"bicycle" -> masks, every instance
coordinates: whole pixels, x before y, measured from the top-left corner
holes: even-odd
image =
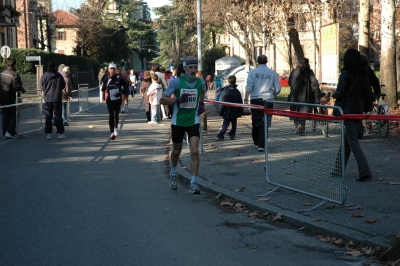
[[[381,137],[386,138],[388,134],[389,130],[389,120],[363,120],[363,122],[364,130],[366,134],[370,134],[373,125],[377,126]],[[373,105],[373,109],[370,113],[370,114],[383,115],[389,115],[389,112],[387,104],[381,103],[380,100],[381,98],[383,102],[385,95],[387,94],[376,94],[376,104]],[[385,85],[381,85],[382,88]]]

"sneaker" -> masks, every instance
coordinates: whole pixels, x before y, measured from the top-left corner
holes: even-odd
[[[198,185],[196,184],[198,183],[191,183],[190,185],[189,192],[192,194],[200,194],[200,189]]]
[[[65,135],[63,134],[58,134],[57,137],[59,139],[65,139]]]
[[[172,190],[177,190],[177,189],[179,185],[179,184],[177,180],[177,172],[174,176],[171,172],[170,175],[170,186]]]
[[[118,129],[116,128],[115,127],[114,132],[115,136],[118,136]]]
[[[147,123],[150,124],[154,124],[155,125],[160,123],[152,121]]]
[[[114,132],[112,133],[111,134],[110,139],[113,140],[115,140],[116,136]]]
[[[14,133],[15,134],[10,134],[10,133],[6,131],[5,135],[4,133],[4,138],[7,139],[13,139],[18,138],[18,135]]]
[[[235,138],[235,136],[231,135],[230,138],[230,140],[234,140]]]
[[[52,139],[52,134],[47,134],[46,138],[48,139]]]
[[[217,141],[224,141],[224,138],[220,138],[218,137],[214,140]]]
[[[258,147],[258,151],[260,152],[264,152],[265,151],[264,148],[260,147]]]

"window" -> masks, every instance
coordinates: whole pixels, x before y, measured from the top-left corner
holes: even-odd
[[[58,31],[57,34],[57,40],[66,40],[66,32],[64,31]]]

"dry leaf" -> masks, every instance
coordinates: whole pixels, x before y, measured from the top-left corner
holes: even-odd
[[[253,212],[248,214],[248,218],[252,219],[257,218],[259,218],[259,213],[257,212]]]
[[[325,209],[333,209],[337,206],[333,205],[329,205],[331,206],[326,206]]]
[[[361,256],[362,254],[360,251],[356,250],[352,250],[348,251],[344,254],[348,254],[351,255],[355,257]]]
[[[333,243],[339,246],[340,247],[341,247],[345,246],[345,242],[341,239],[338,239]]]
[[[380,223],[380,220],[378,219],[369,219],[365,220],[365,222],[370,224],[375,223]]]
[[[361,206],[356,206],[347,208],[345,209],[349,210],[357,210],[361,209]]]
[[[222,201],[220,205],[223,206],[228,206],[232,207],[235,206],[236,202],[235,202],[230,199],[226,199],[228,200]]]
[[[351,216],[353,217],[360,218],[360,217],[364,217],[364,215],[360,213],[355,213]]]
[[[323,219],[319,218],[313,218],[312,221],[323,221]]]
[[[400,182],[388,182],[389,185],[400,185]]]
[[[315,204],[313,203],[305,203],[304,206],[315,206]]]
[[[278,213],[273,219],[273,221],[282,220],[282,216],[283,214],[282,213]]]
[[[258,198],[257,201],[269,201],[270,199],[271,198],[262,197],[260,198]]]
[[[388,179],[387,178],[378,178],[379,181],[383,181]]]
[[[298,229],[301,231],[302,231],[306,229],[306,227],[304,226]]]
[[[242,188],[236,189],[234,190],[237,192],[243,192],[247,191],[247,188],[243,187]]]

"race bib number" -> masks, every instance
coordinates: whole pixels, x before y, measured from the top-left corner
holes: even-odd
[[[188,98],[188,102],[180,104],[180,108],[187,108],[189,109],[196,108],[197,104],[198,95],[197,93],[197,89],[181,89],[181,95],[184,94],[184,93],[189,95]]]
[[[116,97],[115,94],[119,92],[119,89],[110,89],[109,87],[109,93],[111,101],[117,100],[120,99],[120,96]]]

